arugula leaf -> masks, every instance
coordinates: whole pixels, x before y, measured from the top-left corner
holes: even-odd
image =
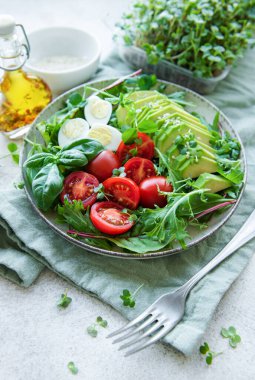
[[[157,80],[156,76],[153,74],[149,75],[147,74],[143,74],[138,76],[126,79],[123,84],[122,87],[124,91],[125,89],[128,93],[130,91],[141,90],[149,90],[156,84]]]
[[[67,366],[71,373],[75,375],[76,374],[78,373],[78,369],[75,365],[74,362],[70,361]]]
[[[224,159],[222,158],[217,160],[218,168],[218,173],[233,183],[238,185],[242,183],[244,176],[243,170],[241,168],[241,164],[240,160],[234,161],[228,159]]]
[[[186,93],[183,91],[176,91],[176,92],[169,94],[167,94],[167,97],[172,100],[176,103],[182,106],[190,106],[190,107],[194,106],[194,104],[189,102],[185,100]]]
[[[58,215],[62,217],[62,220],[58,219],[59,223],[61,221],[73,227],[75,230],[85,232],[94,232],[98,233],[91,221],[90,217],[89,216],[89,212],[88,208],[85,212],[83,204],[81,200],[73,200],[71,203],[67,200],[65,200],[63,205],[58,205],[57,210]]]
[[[50,163],[45,166],[37,173],[32,182],[32,190],[38,206],[40,208],[44,211],[47,211],[52,205],[55,200],[61,192],[63,188],[63,183],[64,177],[60,172],[56,164]]]

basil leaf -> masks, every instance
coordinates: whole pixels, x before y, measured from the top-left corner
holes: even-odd
[[[98,141],[93,139],[82,139],[74,142],[62,148],[61,152],[63,152],[69,150],[74,150],[72,149],[78,150],[86,154],[88,161],[92,160],[95,156],[97,156],[100,152],[104,150],[104,148],[102,144]]]
[[[157,124],[152,120],[147,119],[149,120],[144,120],[139,124],[138,125],[138,129],[140,132],[147,133],[155,133],[158,129],[158,127]]]
[[[128,129],[122,133],[122,141],[126,144],[132,144],[137,137],[137,132],[136,128],[130,128]]]
[[[78,167],[85,166],[88,162],[88,158],[87,160],[86,154],[81,151],[76,149],[71,149],[73,150],[70,150],[62,152],[59,153],[59,157],[57,163],[65,166],[72,167]]]
[[[56,160],[56,156],[50,153],[48,153],[42,152],[44,153],[39,153],[32,156],[25,161],[24,165],[26,168],[30,168],[41,167],[47,165],[48,163],[52,163]]]
[[[63,187],[63,183],[64,177],[60,172],[56,164],[52,163],[49,163],[40,170],[37,174],[33,180],[32,185],[32,190],[37,204],[39,208],[40,208],[44,211],[46,211],[50,208],[57,197],[61,192]]]

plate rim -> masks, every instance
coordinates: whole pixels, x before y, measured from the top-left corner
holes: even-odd
[[[40,216],[47,225],[66,240],[83,249],[90,253],[94,253],[113,258],[138,260],[143,259],[153,259],[166,257],[187,251],[216,233],[231,217],[236,210],[243,196],[247,181],[247,161],[244,147],[238,132],[234,128],[228,117],[216,106],[212,102],[196,92],[178,84],[164,80],[156,79],[161,83],[174,86],[183,91],[190,93],[201,101],[206,103],[223,117],[229,125],[231,131],[240,144],[241,148],[244,174],[243,185],[236,203],[232,205],[228,213],[216,227],[198,239],[196,239],[189,243],[187,243],[187,247],[184,249],[180,246],[171,249],[151,252],[140,254],[139,253],[110,251],[90,245],[74,238],[63,231],[50,221],[37,206],[27,188],[27,180],[23,164],[25,160],[25,152],[26,142],[24,142],[21,154],[21,165],[22,177],[25,185],[24,188],[26,195],[36,213]],[[113,82],[119,78],[118,76],[113,78],[102,78],[97,80],[93,80],[77,86],[69,90],[58,96],[50,103],[43,110],[36,118],[31,125],[31,127],[25,136],[27,136],[37,123],[38,118],[41,117],[41,113],[46,111],[55,103],[60,101],[70,94],[82,88],[87,85],[95,84],[99,84],[105,81]]]

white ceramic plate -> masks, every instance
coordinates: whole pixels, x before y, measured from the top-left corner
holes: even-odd
[[[184,250],[177,244],[172,248],[144,254],[139,254],[126,251],[116,246],[110,251],[95,247],[74,238],[66,234],[67,229],[65,225],[60,225],[55,222],[56,215],[53,211],[47,212],[43,212],[37,208],[31,189],[26,177],[24,169],[23,174],[26,193],[32,205],[40,217],[55,231],[70,242],[79,246],[88,251],[113,257],[141,259],[155,258],[175,254]],[[204,116],[207,121],[211,123],[213,120],[216,112],[220,111],[220,125],[223,131],[227,131],[241,143],[239,136],[234,130],[230,122],[222,112],[206,99],[192,91],[178,85],[163,81],[158,80],[158,84],[163,83],[167,85],[165,93],[170,93],[178,91],[185,91],[186,95],[185,99],[195,105],[190,111],[195,111]],[[212,216],[208,224],[208,228],[200,230],[191,226],[188,230],[192,238],[187,241],[187,249],[195,245],[210,236],[220,228],[230,217],[236,208],[242,197],[244,186],[236,203],[219,215]],[[37,141],[42,141],[40,134],[35,127],[37,123],[50,117],[57,111],[63,108],[65,100],[74,92],[83,93],[84,84],[69,91],[55,99],[49,106],[44,109],[34,122],[27,136],[32,141],[36,135]],[[117,79],[110,79],[112,80],[101,81],[90,83],[94,87],[100,89],[105,87]],[[244,151],[242,144],[241,145],[242,149],[241,154],[241,159],[244,172],[244,184],[246,180],[246,163]],[[26,159],[30,148],[29,144],[25,143],[22,158],[22,164]]]

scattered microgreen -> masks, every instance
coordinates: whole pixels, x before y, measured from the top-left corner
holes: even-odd
[[[13,160],[16,164],[19,164],[19,149],[17,145],[18,144],[13,143],[9,143],[7,146],[7,148],[10,153]]]
[[[94,191],[97,195],[97,200],[101,200],[105,198],[104,187],[102,183],[100,183],[99,186],[95,187],[94,190]]]
[[[13,185],[16,189],[23,189],[25,185],[23,181],[19,181],[21,182],[14,182]]]
[[[121,167],[117,169],[113,169],[112,174],[112,176],[117,177],[126,177],[125,168],[126,167]]]
[[[100,326],[104,328],[106,328],[108,324],[109,323],[100,316],[98,316],[96,320],[97,324]]]
[[[108,326],[108,322],[105,320],[100,316],[99,315],[96,319],[96,322],[91,325],[87,328],[87,333],[92,337],[97,337],[98,333],[98,327],[106,328]]]
[[[228,329],[224,328],[221,329],[221,334],[223,338],[225,338],[229,339],[229,344],[232,348],[236,348],[238,343],[242,342],[241,341],[241,337],[236,333],[236,331],[235,327],[231,326]]]
[[[123,289],[123,291],[120,297],[122,299],[123,303],[123,305],[127,307],[134,308],[136,303],[135,298],[135,297],[139,291],[144,285],[145,284],[142,284],[135,290],[133,294],[127,289]]]
[[[67,295],[67,289],[66,292],[63,294],[61,294],[61,297],[57,306],[63,309],[65,309],[69,306],[72,301],[72,298],[68,296]]]
[[[129,150],[129,155],[130,153],[133,157],[137,156],[138,152],[138,151],[137,147],[134,148]]]
[[[207,364],[207,365],[211,365],[213,361],[213,359],[217,356],[222,354],[222,352],[217,353],[212,351],[211,350],[207,342],[204,342],[204,344],[200,346],[199,350],[202,355],[207,355],[205,356],[205,360]]]
[[[71,373],[75,375],[76,374],[78,373],[78,369],[75,365],[74,362],[70,361],[67,366]]]

